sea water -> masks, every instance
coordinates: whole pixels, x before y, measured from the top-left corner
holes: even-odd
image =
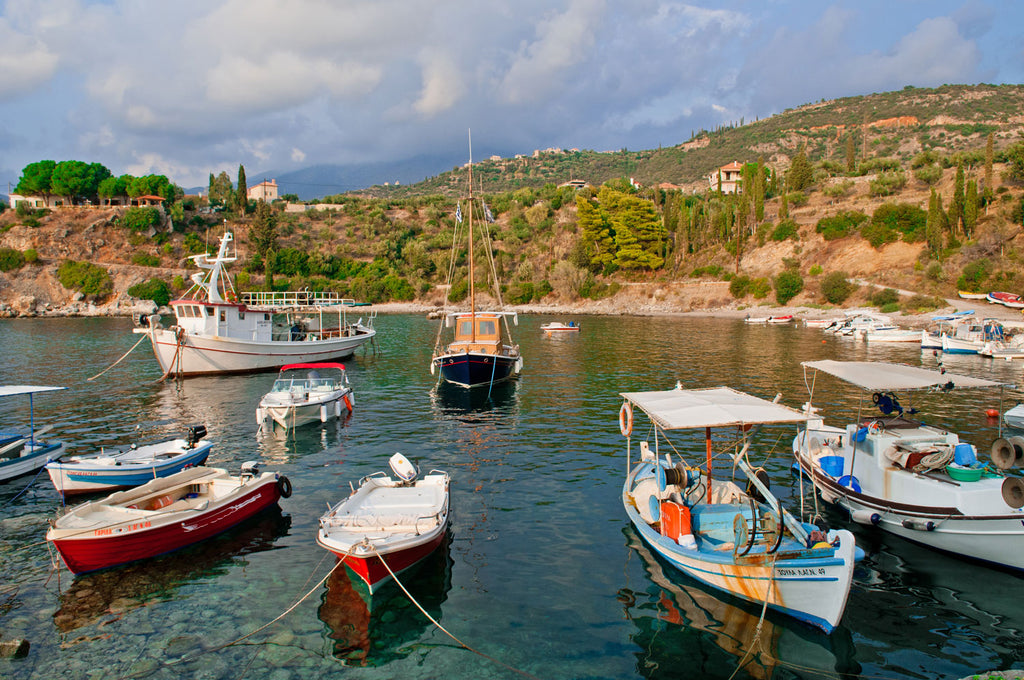
[[[0,660],[0,678],[36,678],[545,678],[808,678],[862,675],[883,678],[961,677],[982,670],[1024,666],[1020,577],[948,557],[820,510],[833,525],[850,527],[868,556],[858,565],[842,625],[831,636],[769,611],[701,587],[653,555],[630,527],[620,500],[627,456],[618,425],[619,392],[727,385],[799,408],[810,385],[799,362],[826,358],[891,361],[935,367],[941,359],[912,345],[871,345],[796,326],[749,326],[740,320],[672,317],[576,317],[581,333],[548,338],[539,325],[568,317],[523,316],[514,332],[526,365],[518,382],[472,392],[438,386],[428,367],[439,324],[415,314],[378,317],[379,344],[345,361],[357,400],[352,417],[286,432],[257,433],[255,406],[274,381],[273,373],[164,382],[146,341],[116,367],[92,381],[136,342],[127,319],[0,320],[0,384],[52,384],[70,389],[34,398],[36,426],[50,425],[72,455],[177,436],[190,424],[205,424],[215,445],[207,464],[236,472],[250,459],[289,477],[295,492],[280,507],[199,546],[144,562],[74,578],[44,542],[45,531],[62,504],[45,473],[0,484],[0,639],[26,639],[31,649],[25,658]],[[409,594],[392,582],[370,598],[315,540],[318,518],[365,475],[387,469],[387,457],[400,450],[425,472],[435,468],[451,473],[451,540],[418,568],[399,577]],[[985,410],[1000,407],[998,390],[915,397],[927,420],[959,431],[984,454],[999,431]],[[772,487],[792,511],[800,512],[799,487],[791,472],[792,427],[762,431],[753,459],[770,473]],[[830,423],[844,424],[857,407],[858,391],[835,380],[818,378],[814,400]],[[952,356],[943,362],[949,370],[1010,382],[1020,380],[1020,363]],[[28,422],[27,398],[0,399],[0,424]],[[684,439],[679,446],[698,463],[704,452],[701,438]],[[1015,405],[1021,393],[1006,389],[1002,409]],[[638,422],[633,441],[648,436]]]

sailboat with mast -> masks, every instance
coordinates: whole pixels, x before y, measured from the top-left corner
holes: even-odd
[[[477,311],[476,301],[474,246],[474,205],[472,171],[472,152],[470,143],[469,188],[466,219],[468,238],[468,287],[469,311],[444,313],[444,324],[439,329],[430,366],[431,373],[452,384],[467,388],[494,385],[518,376],[524,365],[518,346],[512,343],[509,321],[518,326],[518,318],[515,312],[503,311],[488,229],[484,229],[482,239],[488,259],[499,310]],[[449,269],[449,291],[458,252],[459,232],[463,223],[462,205],[459,201],[456,210],[452,257]],[[454,328],[453,340],[446,345],[442,344],[441,336],[444,328]],[[493,221],[490,211],[481,199],[481,211],[487,221]]]

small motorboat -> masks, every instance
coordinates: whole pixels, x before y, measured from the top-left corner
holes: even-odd
[[[64,444],[48,440],[44,441],[38,438],[51,429],[49,426],[36,429],[34,416],[33,395],[37,393],[64,390],[64,387],[20,385],[0,386],[0,397],[29,395],[29,426],[27,431],[0,431],[0,483],[37,471],[49,462],[57,459],[63,454]]]
[[[1000,304],[1007,307],[1018,309],[1024,308],[1024,300],[1019,295],[1007,292],[993,291],[986,294],[986,299],[991,303]]]
[[[348,498],[334,506],[320,518],[317,543],[340,558],[347,567],[367,584],[371,593],[390,578],[418,563],[441,544],[447,532],[449,513],[449,474],[434,470],[418,480],[419,471],[403,454],[395,453],[389,462],[394,478],[380,472],[364,477]]]
[[[980,293],[961,290],[958,290],[958,294],[959,298],[963,299],[980,300],[986,300],[988,293]]]
[[[133,445],[126,449],[112,451],[102,450],[98,454],[70,457],[47,464],[46,469],[56,489],[63,495],[108,491],[141,485],[156,478],[165,477],[187,468],[204,464],[214,443],[205,439],[207,432],[205,426],[197,425],[188,428],[186,438],[178,438],[155,444],[139,446]]]
[[[679,384],[674,390],[624,393],[619,416],[620,431],[627,439],[627,475],[622,490],[622,502],[629,520],[647,545],[674,567],[705,584],[758,605],[772,608],[831,633],[839,624],[849,596],[855,560],[864,555],[857,549],[853,535],[847,530],[825,530],[794,518],[768,489],[768,479],[763,470],[755,471],[747,460],[752,438],[761,425],[786,425],[807,421],[799,411],[725,387],[685,390]],[[721,473],[714,478],[712,427],[729,434],[728,450],[722,452],[748,478],[745,490]],[[686,430],[704,431],[704,445],[693,444],[693,453],[707,454],[703,469],[686,461],[684,444],[670,440],[668,434]],[[648,416],[653,441],[640,441],[638,458],[631,447],[634,408]]]
[[[76,506],[52,522],[45,539],[54,546],[69,569],[76,574],[112,567],[178,550],[212,537],[277,504],[281,497],[290,497],[292,489],[288,478],[271,472],[260,473],[255,461],[242,464],[240,477],[231,476],[226,470],[201,466],[190,468],[132,489],[116,492],[102,499]]]
[[[354,406],[354,392],[349,385],[344,365],[339,363],[305,363],[285,365],[281,370],[271,390],[261,400],[256,412],[257,422],[262,426],[271,426],[274,422],[284,428],[292,428],[315,422],[325,422],[330,419],[341,417],[342,413],[351,413]]]
[[[580,325],[573,321],[567,323],[557,322],[546,323],[541,325],[541,330],[546,334],[568,332],[579,332],[581,329]]]

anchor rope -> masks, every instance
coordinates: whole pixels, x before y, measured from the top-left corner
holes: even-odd
[[[116,366],[123,360],[143,342],[147,339],[147,334],[142,334],[140,338],[131,349],[130,349],[123,355],[107,368],[94,376],[87,378],[87,381],[92,381],[101,376]]]

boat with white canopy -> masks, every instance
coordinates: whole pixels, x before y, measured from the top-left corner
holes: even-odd
[[[43,440],[39,438],[51,429],[49,426],[37,429],[35,427],[33,394],[63,390],[65,387],[24,385],[0,385],[0,398],[27,395],[29,399],[29,431],[0,431],[0,483],[5,481],[34,472],[50,462],[56,460],[64,453],[64,443],[50,440]]]
[[[666,391],[621,393],[620,428],[627,441],[627,475],[622,491],[622,501],[628,517],[645,543],[679,570],[708,585],[764,607],[780,611],[828,632],[838,625],[846,605],[858,552],[851,532],[844,530],[825,530],[795,519],[769,491],[767,475],[750,461],[751,439],[761,427],[804,422],[806,416],[788,407],[725,387],[685,390],[678,386]],[[669,440],[669,432],[695,430],[704,434],[703,442],[693,440],[687,448],[702,449],[706,457],[703,470],[685,463],[683,447]],[[631,441],[634,408],[645,414],[650,422],[653,446],[646,440],[639,442],[639,459],[634,459]],[[727,456],[729,468],[741,470],[746,479],[746,489],[729,479],[715,477],[713,470],[715,455]],[[717,441],[712,438],[712,428],[719,432]]]
[[[897,394],[925,391],[948,393],[964,389],[999,388],[1001,382],[893,363],[824,360],[803,363],[811,396],[804,408],[809,420],[792,441],[797,464],[810,477],[822,499],[845,510],[855,522],[879,528],[915,542],[959,556],[1017,569],[1024,569],[1024,479],[1010,470],[1024,464],[1024,439],[998,437],[991,447],[991,464],[979,462],[976,447],[948,431],[915,419],[916,409],[903,407]],[[827,426],[812,405],[816,389],[823,390],[819,374],[833,376],[863,390],[880,413],[867,415],[863,398],[851,423],[841,427]]]

